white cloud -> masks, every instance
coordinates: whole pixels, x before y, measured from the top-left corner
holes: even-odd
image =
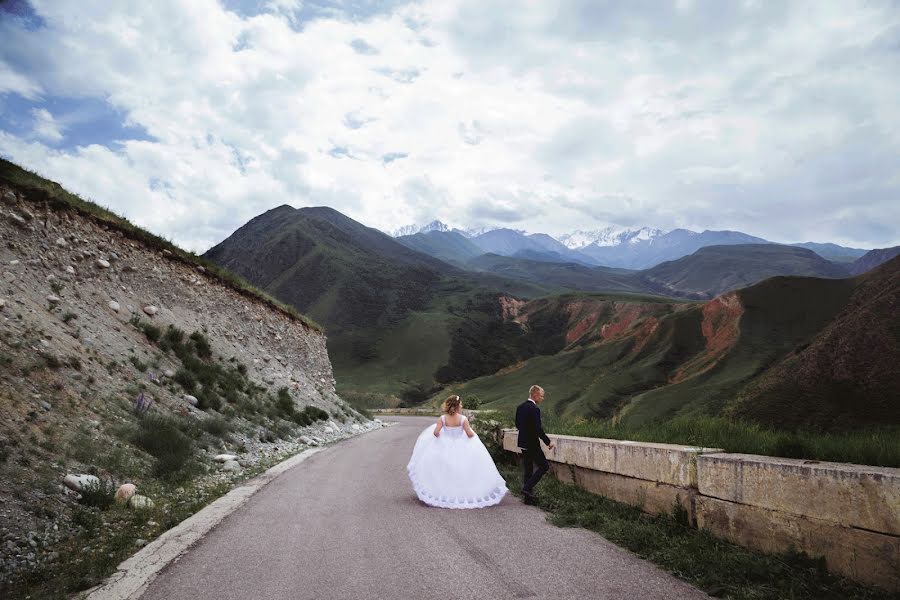
[[[51,113],[45,109],[32,109],[33,122],[33,132],[36,137],[55,143],[60,142],[63,138],[60,125],[56,121]]]
[[[278,204],[329,205],[366,224],[389,230],[410,221],[441,220],[474,226],[502,220],[512,227],[554,233],[615,223],[738,229],[780,241],[815,240],[874,246],[898,243],[900,181],[894,159],[900,152],[900,88],[896,76],[900,44],[900,18],[889,3],[822,2],[765,4],[692,1],[666,7],[658,3],[538,2],[530,3],[425,1],[366,18],[342,14],[338,5],[328,17],[299,23],[302,3],[284,0],[264,4],[265,13],[243,18],[213,0],[167,1],[124,7],[64,0],[34,0],[47,27],[32,31],[1,21],[0,91],[25,95],[103,98],[153,139],[116,145],[60,148],[62,133],[49,112],[36,113],[35,133],[52,145],[8,133],[0,135],[0,151],[193,250],[205,250],[256,214]]]

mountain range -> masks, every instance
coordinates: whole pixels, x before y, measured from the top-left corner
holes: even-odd
[[[625,320],[607,320],[607,332],[631,331],[635,320],[701,310],[697,303],[774,276],[789,275],[819,277],[802,281],[845,281],[855,267],[877,263],[889,254],[867,255],[851,265],[832,262],[805,248],[763,243],[751,243],[700,247],[693,254],[643,270],[601,267],[570,260],[572,250],[549,236],[497,229],[471,237],[435,226],[431,231],[393,238],[330,209],[279,207],[258,216],[208,252],[205,256],[322,323],[327,329],[329,353],[334,366],[339,393],[359,406],[422,402],[447,385],[491,376],[522,363],[539,362],[566,350],[574,334],[561,326],[585,307],[600,303],[605,318],[620,314]],[[525,306],[544,306],[525,321],[509,318]],[[592,402],[572,404],[582,413],[601,414]],[[652,360],[672,362],[682,346],[676,344],[675,355],[654,354]],[[684,327],[676,319],[669,337],[653,343],[662,345]],[[484,249],[516,253],[507,257]],[[574,303],[562,299],[576,293]],[[741,233],[730,241],[745,241]]]
[[[718,245],[759,244],[773,244],[767,240],[740,232],[707,230],[700,232],[682,229],[668,231],[647,227],[636,229],[613,227],[592,231],[577,231],[562,235],[558,239],[543,233],[529,234],[522,231],[499,227],[468,230],[452,228],[438,220],[421,227],[407,226],[394,232],[394,237],[402,243],[413,246],[419,244],[423,251],[429,252],[422,245],[421,236],[436,232],[457,234],[488,253],[556,262],[570,261],[587,265],[637,269],[644,269],[689,255],[704,247]],[[865,254],[866,250],[845,247],[829,243],[804,242],[791,245],[808,249],[829,260],[850,263]],[[469,259],[468,253],[457,256],[442,247],[434,255],[451,262]]]

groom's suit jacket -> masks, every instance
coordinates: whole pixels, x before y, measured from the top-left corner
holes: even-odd
[[[515,420],[518,431],[518,448],[540,448],[539,440],[543,440],[548,446],[551,442],[542,427],[541,418],[541,412],[538,406],[533,401],[527,400],[517,407]]]

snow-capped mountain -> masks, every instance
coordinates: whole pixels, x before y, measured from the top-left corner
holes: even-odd
[[[470,239],[483,235],[490,232],[508,228],[506,228],[499,226],[482,226],[484,227],[479,227],[463,229],[455,229],[453,230]],[[515,231],[520,234],[525,234],[525,230],[510,230]]]
[[[397,237],[409,235],[414,235],[418,233],[426,233],[432,231],[446,232],[451,231],[451,227],[439,220],[435,220],[425,225],[409,225],[401,227],[389,233],[392,237]]]
[[[604,247],[609,246],[616,246],[626,243],[635,243],[666,234],[664,230],[648,227],[643,227],[639,229],[631,229],[615,226],[610,226],[599,230],[586,231],[579,230],[559,237],[559,241],[571,249],[580,249],[591,245]]]

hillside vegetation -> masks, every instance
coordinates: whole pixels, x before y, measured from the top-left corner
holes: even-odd
[[[573,327],[569,336],[587,327],[589,334],[576,336],[556,354],[535,357],[496,373],[452,386],[455,394],[478,397],[483,406],[507,411],[520,402],[530,385],[538,382],[547,389],[546,413],[559,418],[613,419],[626,426],[638,426],[672,418],[727,414],[780,427],[806,427],[834,430],[900,423],[897,364],[900,338],[897,315],[899,258],[864,276],[851,279],[823,279],[781,276],[719,297],[707,303],[674,307],[666,315],[643,310],[630,319],[597,320],[589,326]],[[620,335],[604,336],[612,327],[621,331]],[[570,304],[564,312],[574,312]]]
[[[0,597],[60,597],[95,584],[131,553],[250,475],[291,453],[376,426],[336,395],[323,333],[305,319],[231,275],[205,266],[195,257],[36,176],[4,162],[0,175],[0,388],[0,578]],[[113,495],[122,483],[135,484],[139,502],[116,504]]]

